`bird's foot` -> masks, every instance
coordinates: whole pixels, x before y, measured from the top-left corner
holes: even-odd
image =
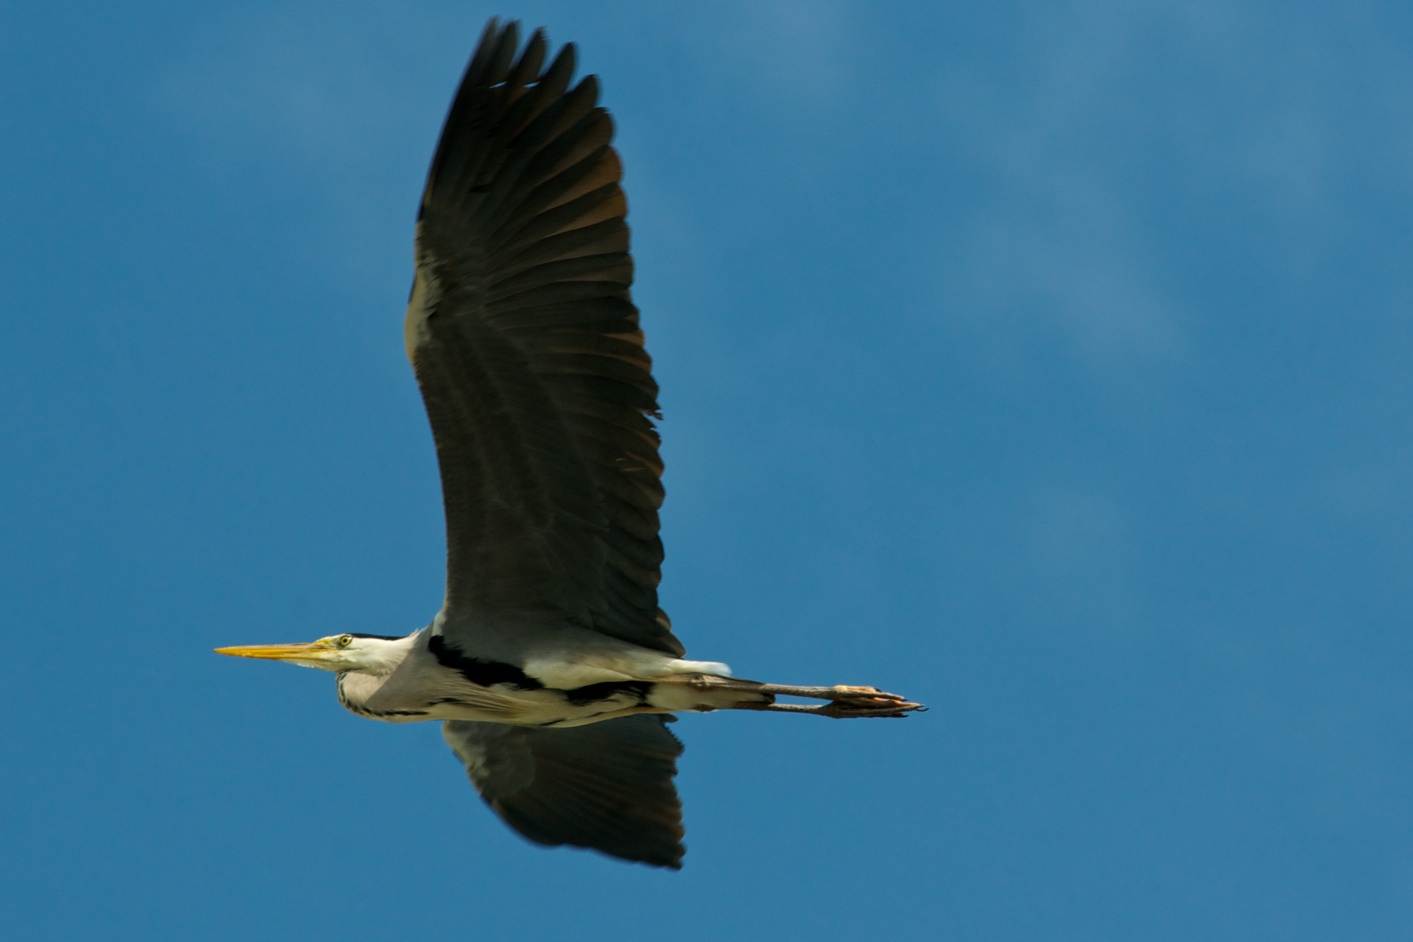
[[[920,703],[909,701],[899,695],[882,691],[874,687],[838,685],[830,687],[804,687],[769,684],[764,684],[756,688],[758,692],[779,696],[788,696],[827,700],[824,704],[812,705],[771,702],[762,708],[770,711],[808,713],[834,718],[903,717],[908,713],[926,711],[927,707]]]

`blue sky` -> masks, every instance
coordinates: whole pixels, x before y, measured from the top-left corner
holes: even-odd
[[[0,827],[0,932],[12,939],[417,939],[743,937],[1029,939],[1388,939],[1413,934],[1413,496],[1413,13],[1396,3],[1116,2],[867,4],[845,0],[661,3],[78,2],[23,0],[0,7],[0,271],[7,297],[0,338],[0,596],[6,601]],[[636,292],[663,391],[666,475],[664,604],[692,653],[776,682],[875,683],[931,703],[932,712],[893,724],[745,714],[683,718],[688,863],[679,875],[524,844],[483,808],[433,726],[384,727],[340,710],[328,675],[213,656],[214,645],[303,640],[342,630],[396,633],[427,623],[441,598],[442,527],[433,450],[401,342],[415,199],[453,86],[486,17],[506,13],[577,43],[618,122],[638,265]]]

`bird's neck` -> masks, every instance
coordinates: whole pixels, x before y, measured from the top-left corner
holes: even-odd
[[[422,718],[425,714],[420,711],[381,707],[372,702],[377,694],[412,651],[421,633],[417,632],[402,639],[358,639],[360,666],[339,672],[337,678],[338,699],[347,709],[361,716],[392,721],[404,721]]]
[[[402,638],[357,637],[354,643],[357,666],[345,672],[368,675],[375,677],[385,677],[397,669],[409,655],[423,632],[419,631]]]

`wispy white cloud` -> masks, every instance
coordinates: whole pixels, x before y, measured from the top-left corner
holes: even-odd
[[[168,66],[158,82],[157,95],[210,150],[209,159],[249,160],[251,151],[282,152],[322,167],[366,152],[369,116],[394,111],[393,71],[376,68],[370,37],[358,31],[343,31],[297,13],[266,10],[259,16],[225,17],[207,24]]]
[[[943,110],[984,172],[989,191],[965,226],[959,253],[942,270],[948,292],[968,297],[969,323],[1004,344],[1024,343],[1029,337],[1058,335],[1064,344],[1091,361],[1158,353],[1171,349],[1180,337],[1172,301],[1151,271],[1135,238],[1138,226],[1104,154],[1126,115],[1116,114],[1113,88],[1129,83],[1131,24],[1083,11],[1086,15],[1049,18],[1035,29],[1034,67],[1024,75],[991,75],[979,70],[950,73],[942,88]]]
[[[1153,363],[1186,356],[1196,315],[1184,273],[1168,256],[1205,237],[1199,231],[1165,232],[1188,204],[1218,239],[1235,219],[1250,231],[1269,273],[1294,279],[1339,238],[1338,227],[1350,214],[1341,206],[1342,188],[1370,160],[1370,142],[1351,141],[1339,129],[1342,110],[1379,110],[1390,118],[1389,146],[1411,139],[1409,98],[1390,77],[1408,56],[1373,49],[1367,73],[1353,76],[1327,66],[1323,25],[1274,7],[1193,2],[1146,7],[1101,0],[1078,0],[1022,24],[1016,43],[1026,49],[1027,70],[992,71],[987,59],[941,65],[941,108],[985,180],[986,194],[965,219],[961,248],[941,271],[948,296],[962,292],[974,326],[1003,345],[1059,340],[1060,348],[1090,364]]]
[[[330,282],[354,291],[403,283],[415,197],[455,73],[433,75],[437,61],[387,42],[368,20],[393,13],[375,6],[359,9],[358,20],[342,23],[317,10],[263,9],[246,13],[216,12],[168,62],[157,65],[152,93],[156,108],[167,113],[196,163],[216,179],[258,191],[263,179],[301,194],[297,210],[320,215],[319,225],[307,227],[310,238],[324,243],[310,246],[312,258],[324,260]],[[396,253],[397,277],[376,264],[387,259],[386,241],[396,239],[404,247]]]
[[[803,104],[826,105],[844,88],[849,70],[847,50],[851,47],[858,19],[858,4],[852,0],[747,0],[731,4],[732,10],[721,20],[731,27],[720,32],[717,38],[728,57],[743,65],[757,87],[773,96],[785,93]]]
[[[1021,559],[1017,561],[1031,577],[1032,604],[1065,626],[1065,635],[1072,641],[1081,641],[1100,649],[1127,652],[1131,644],[1145,636],[1145,607],[1136,578],[1141,567],[1136,558],[1132,508],[1126,507],[1117,496],[1095,487],[1057,485],[1035,490],[1025,505],[1026,521],[1020,546]]]

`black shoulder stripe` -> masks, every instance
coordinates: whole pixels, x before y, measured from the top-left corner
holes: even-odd
[[[433,633],[428,640],[428,649],[442,666],[459,671],[471,683],[484,687],[507,685],[523,690],[543,689],[544,685],[514,665],[467,656],[451,647],[441,635]]]

